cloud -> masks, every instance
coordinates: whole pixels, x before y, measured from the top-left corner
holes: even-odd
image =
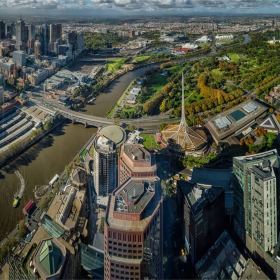
[[[115,8],[114,12],[125,10],[133,10],[133,12],[152,11],[169,10],[182,12],[187,11],[198,11],[202,12],[213,11],[230,11],[235,12],[239,10],[243,11],[248,8],[248,12],[260,11],[263,9],[269,9],[274,12],[280,11],[280,0],[0,0],[0,15],[3,11],[3,7],[9,8],[15,10],[32,8],[44,10],[57,9],[57,10],[70,9],[87,9],[87,10]]]

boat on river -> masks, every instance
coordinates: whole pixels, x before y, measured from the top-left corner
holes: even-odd
[[[18,196],[17,195],[14,199],[13,203],[13,207],[15,208],[19,206],[21,198]]]
[[[92,104],[96,98],[94,97],[87,102],[90,104]]]

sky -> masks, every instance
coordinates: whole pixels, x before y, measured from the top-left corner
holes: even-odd
[[[49,16],[61,14],[62,15],[72,14],[81,15],[85,14],[98,15],[104,15],[108,14],[116,16],[124,14],[128,15],[153,14],[161,15],[166,13],[175,14],[180,14],[185,13],[189,14],[196,13],[212,14],[219,13],[244,14],[248,13],[252,14],[257,13],[279,14],[280,10],[280,0],[0,0],[0,16],[8,13],[15,14],[23,13],[24,14],[36,13],[40,14],[44,13]]]

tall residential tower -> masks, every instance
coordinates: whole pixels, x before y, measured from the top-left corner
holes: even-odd
[[[277,209],[277,191],[279,188],[279,157],[276,150],[272,150],[254,155],[235,157],[233,160],[233,169],[235,180],[234,190],[235,208],[234,229],[237,234],[252,253],[257,253],[262,259],[266,259],[266,252],[272,253],[277,243],[278,232]]]

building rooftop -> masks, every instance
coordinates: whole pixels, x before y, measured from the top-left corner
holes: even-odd
[[[46,240],[48,241],[45,241],[39,254],[39,259],[40,263],[45,270],[50,275],[54,274],[58,269],[59,268],[60,260],[62,256],[62,253],[59,248],[55,243],[50,240]]]
[[[219,115],[207,120],[207,125],[206,125],[214,139],[217,141],[225,140],[229,137],[234,136],[238,136],[243,130],[252,125],[256,122],[258,118],[266,112],[268,108],[259,102],[255,100],[248,100],[220,114]]]
[[[215,200],[220,194],[223,190],[223,187],[203,184],[194,184],[189,182],[183,181],[179,181],[179,185],[183,193],[187,199],[191,208],[192,212],[195,214],[199,212],[200,212],[203,207],[203,203],[207,200],[211,202]]]
[[[202,258],[196,263],[195,267],[200,279],[239,279],[242,274],[246,264],[245,258],[241,255],[232,239],[225,230],[220,236],[215,243]]]
[[[94,249],[98,250],[103,253],[104,253],[104,234],[97,232],[94,237],[93,245]]]
[[[202,129],[191,129],[190,127],[186,127],[186,132],[185,134],[185,130],[180,127],[180,125],[168,125],[162,133],[162,139],[164,143],[169,145],[173,150],[184,152],[190,150],[198,150],[205,146],[207,142],[207,137],[205,133]]]
[[[192,178],[190,182],[195,183],[206,184],[218,186],[222,186],[226,191],[230,188],[230,184],[232,179],[232,169],[216,169],[200,168],[194,167],[192,175]]]
[[[100,129],[98,133],[104,136],[115,143],[116,147],[118,147],[123,143],[125,142],[126,138],[126,134],[124,129],[119,126],[115,125],[110,125]]]
[[[41,241],[34,254],[34,264],[41,278],[46,279],[51,276],[55,279],[59,277],[62,271],[62,269],[66,259],[66,247],[55,238],[49,238]]]
[[[134,172],[149,172],[149,171],[153,172],[157,169],[155,159],[153,154],[152,154],[143,147],[143,145],[139,144],[133,144],[125,143],[125,144],[121,146],[120,159],[124,162],[126,166],[132,170]]]
[[[278,158],[278,154],[276,149],[272,149],[274,150],[267,151],[262,153],[260,153],[253,155],[244,156],[234,157],[235,162],[236,161],[238,161],[242,164],[248,163],[259,162],[263,160],[264,158],[268,159],[268,158],[277,156]]]
[[[138,162],[151,162],[151,156],[149,152],[141,145],[130,145],[124,144],[123,152],[133,161]]]
[[[141,179],[135,178],[129,180],[114,191],[109,197],[108,205],[106,213],[106,221],[110,227],[126,230],[142,231],[148,224],[159,205],[162,200],[161,186],[158,177],[142,177]]]

